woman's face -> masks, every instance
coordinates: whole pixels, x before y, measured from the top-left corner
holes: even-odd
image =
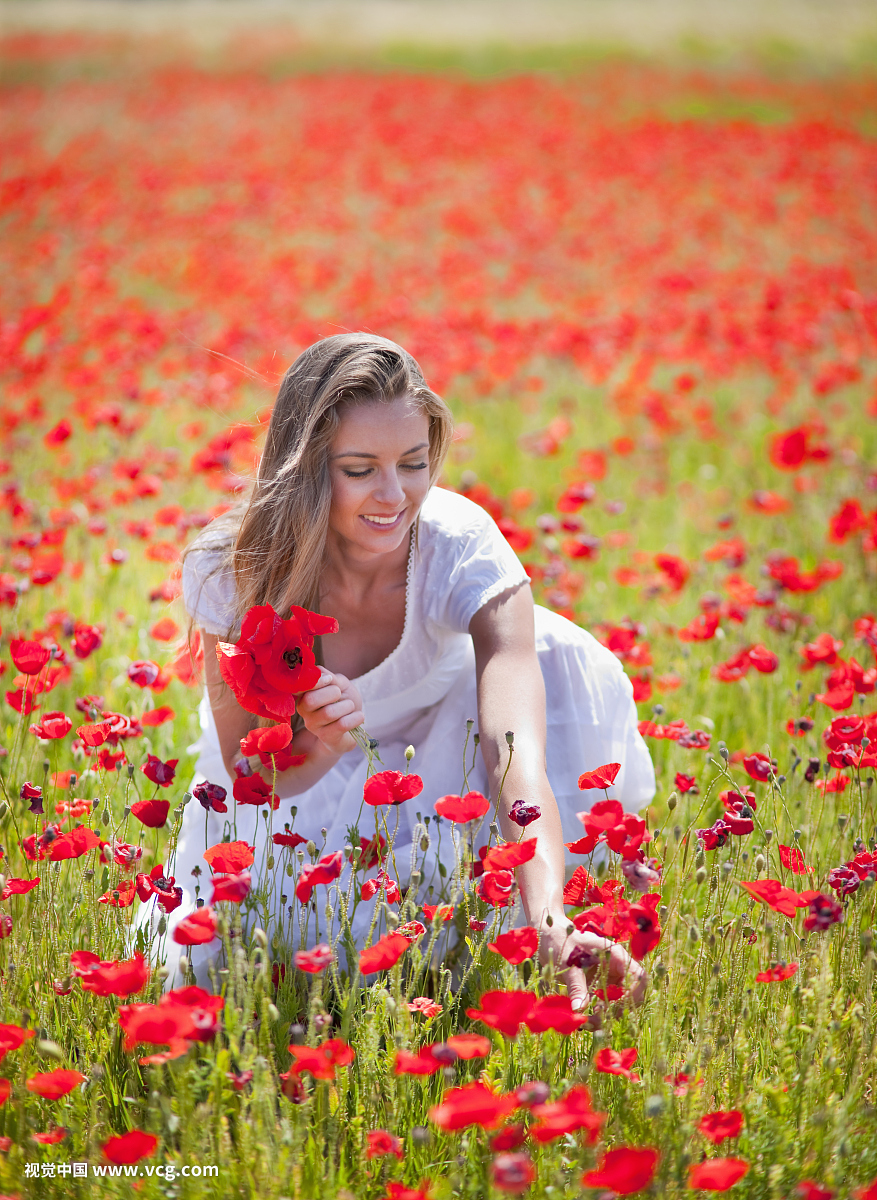
[[[407,542],[409,531],[427,494],[429,486],[429,417],[412,399],[401,398],[391,402],[380,401],[347,407],[343,412],[329,458],[332,487],[332,499],[329,522],[329,541],[345,555],[360,560],[391,553]]]

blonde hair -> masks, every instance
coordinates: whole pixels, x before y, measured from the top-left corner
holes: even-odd
[[[219,570],[232,568],[235,582],[237,626],[250,606],[268,603],[284,617],[293,604],[317,610],[331,502],[329,455],[345,406],[409,398],[428,415],[430,485],[438,478],[452,438],[453,420],[446,403],[428,387],[418,363],[409,353],[390,340],[363,332],[332,336],[307,348],[285,373],[274,406],[256,479],[248,499],[205,531],[203,548],[198,538],[186,552],[218,549],[217,533],[228,530],[228,546]]]

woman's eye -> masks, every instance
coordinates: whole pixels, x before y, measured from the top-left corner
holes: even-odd
[[[346,469],[342,469],[346,477],[353,479],[361,479],[367,477],[370,472],[369,470],[361,471],[353,471]]]
[[[403,464],[406,469],[411,470],[420,470],[427,469],[428,465],[426,462],[421,462],[419,463],[411,463]]]

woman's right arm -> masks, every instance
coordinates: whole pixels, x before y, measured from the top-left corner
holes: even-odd
[[[294,754],[307,756],[302,764],[277,774],[274,791],[283,799],[301,794],[321,779],[345,753],[355,748],[357,744],[348,732],[364,722],[362,703],[357,689],[346,677],[325,672],[317,687],[297,698],[296,707],[306,726],[295,733],[290,749]],[[216,655],[217,637],[201,630],[208,698],[213,714],[225,768],[231,779],[236,778],[235,764],[243,758],[239,743],[257,724],[257,718],[242,708],[221,676]],[[270,785],[273,777],[269,768],[262,768],[260,773]]]

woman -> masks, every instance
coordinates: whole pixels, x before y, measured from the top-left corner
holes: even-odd
[[[185,604],[203,639],[207,685],[198,773],[230,791],[242,757],[240,742],[256,724],[221,680],[216,658],[217,640],[235,640],[243,614],[253,605],[270,603],[284,617],[293,603],[337,618],[340,631],[321,640],[321,681],[298,699],[293,751],[301,761],[278,774],[274,791],[295,808],[294,830],[331,853],[358,834],[371,835],[370,825],[350,831],[360,812],[367,764],[350,731],[364,724],[386,768],[405,770],[405,748],[413,744],[424,794],[396,808],[395,862],[408,863],[422,833],[417,810],[431,815],[436,798],[461,791],[466,720],[476,717],[481,751],[469,773],[469,785],[496,800],[509,757],[507,731],[514,732],[514,755],[501,795],[498,824],[505,839],[517,840],[522,830],[508,818],[515,802],[538,806],[542,815],[524,833],[537,839],[536,855],[516,871],[526,920],[541,929],[541,954],[562,966],[572,947],[609,948],[611,944],[593,935],[568,935],[562,895],[565,876],[563,841],[582,836],[575,812],[586,806],[575,782],[582,771],[610,761],[622,762],[615,793],[628,810],[638,809],[654,795],[654,772],[637,727],[631,687],[614,656],[571,622],[534,605],[525,571],[488,514],[460,495],[435,487],[451,440],[452,422],[448,407],[426,385],[415,359],[390,341],[366,334],[344,334],[317,343],[302,354],[285,375],[275,404],[253,493],[244,511],[210,527],[188,551],[182,575]],[[203,849],[219,841],[226,818],[189,803],[173,869],[185,901],[169,920],[171,930],[194,904],[192,868],[204,870]],[[255,875],[269,834],[259,809],[237,806],[235,836],[256,846]],[[620,946],[611,946],[610,971],[640,994],[646,977]],[[564,977],[576,1008],[589,997],[583,971],[569,966]],[[201,974],[212,949],[192,947],[191,964]],[[445,823],[436,849],[446,861],[452,840]],[[274,819],[275,832],[288,812],[284,803]],[[279,865],[277,893],[285,891]]]

